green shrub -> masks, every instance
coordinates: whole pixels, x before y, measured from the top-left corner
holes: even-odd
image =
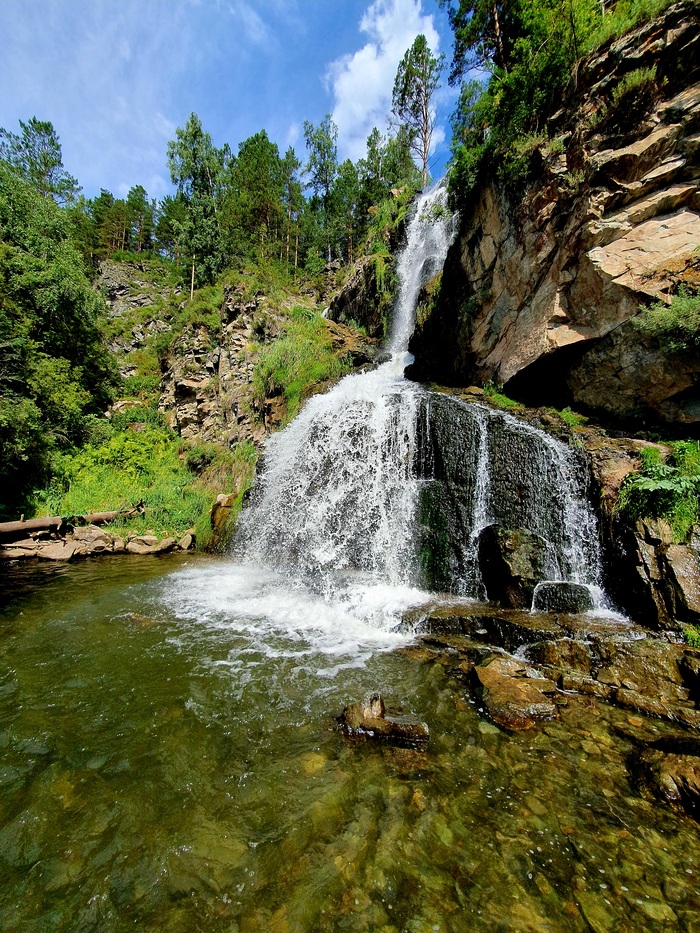
[[[334,351],[324,320],[316,313],[304,308],[294,308],[286,322],[283,335],[264,348],[256,364],[253,379],[253,389],[256,400],[261,408],[266,397],[284,395],[287,405],[287,419],[292,419],[311,386],[342,376],[350,369],[349,362],[340,359]]]
[[[64,456],[59,463],[56,478],[49,488],[38,496],[39,513],[73,515],[124,508],[142,501],[146,511],[144,516],[129,520],[129,526],[138,530],[153,529],[157,534],[180,533],[194,525],[200,514],[211,507],[211,495],[193,484],[191,475],[178,456],[180,440],[165,428],[147,425],[140,431],[126,430],[115,434],[100,445],[88,445],[73,456]]]
[[[669,305],[659,301],[633,318],[634,325],[644,334],[658,338],[662,351],[671,354],[700,348],[700,295],[682,286]]]
[[[658,448],[652,446],[641,451],[641,464],[639,470],[629,475],[622,484],[618,501],[618,510],[632,521],[645,518],[662,518],[668,520],[676,542],[686,541],[698,519],[700,487],[700,443],[696,441],[678,441],[671,444],[671,455],[664,461]]]
[[[700,648],[700,628],[692,625],[686,625],[684,628],[684,638],[687,644],[691,646],[691,647]]]
[[[612,100],[614,104],[618,104],[625,98],[632,94],[638,93],[640,89],[653,85],[656,79],[656,65],[649,67],[636,69],[624,76],[612,90]]]

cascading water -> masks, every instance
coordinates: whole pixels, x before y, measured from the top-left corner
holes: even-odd
[[[601,607],[601,571],[596,518],[588,502],[588,473],[583,456],[552,436],[508,414],[447,395],[428,393],[425,399],[428,432],[424,444],[428,454],[423,461],[423,518],[429,546],[438,548],[438,566],[431,574],[433,585],[482,599],[485,595],[480,564],[480,542],[483,531],[492,524],[505,529],[525,529],[540,540],[545,550],[542,556],[542,580],[582,584],[589,588],[595,605]]]
[[[377,591],[403,592],[403,600],[426,598],[411,587],[430,585],[478,599],[485,595],[479,564],[479,538],[486,525],[527,529],[545,542],[544,575],[551,580],[585,584],[597,593],[600,575],[595,518],[587,503],[584,473],[575,454],[554,438],[506,414],[427,391],[403,378],[404,369],[411,359],[408,349],[420,287],[441,269],[456,229],[457,219],[445,209],[445,190],[438,187],[418,198],[397,268],[400,285],[388,347],[391,359],[373,371],[349,375],[326,394],[313,397],[287,428],[267,441],[264,470],[240,522],[236,542],[237,555],[249,565],[271,568],[294,586],[311,587],[336,607],[344,605],[374,624],[392,626],[397,613],[377,612]],[[440,548],[427,541],[425,529],[431,523],[439,525]],[[426,572],[426,551],[440,566],[438,573]]]
[[[393,585],[411,585],[417,579],[417,557],[414,527],[421,481],[414,466],[419,455],[417,423],[422,390],[402,377],[410,357],[406,350],[413,327],[416,302],[420,287],[442,267],[457,221],[444,210],[445,189],[436,188],[419,198],[407,231],[407,244],[397,264],[400,287],[389,344],[390,360],[373,371],[348,376],[326,394],[313,397],[292,424],[267,442],[266,467],[250,508],[242,515],[238,543],[239,552],[248,560],[266,563],[306,578],[315,577],[337,595],[338,574],[359,575]]]

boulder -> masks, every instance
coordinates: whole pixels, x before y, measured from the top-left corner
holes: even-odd
[[[472,669],[472,683],[485,705],[491,719],[498,725],[511,731],[521,731],[533,728],[537,721],[558,718],[557,706],[551,697],[556,694],[556,687],[552,681],[534,676],[533,669],[511,658],[492,656]]]
[[[70,561],[76,554],[79,547],[77,543],[66,541],[59,541],[45,545],[37,549],[37,556],[41,559],[55,561]]]
[[[188,550],[194,548],[196,544],[196,532],[195,528],[189,528],[178,542],[179,549],[184,550]]]
[[[425,745],[430,737],[428,725],[414,717],[404,714],[400,707],[387,711],[380,693],[369,693],[362,700],[345,707],[338,721],[343,732],[349,737],[358,738],[376,739],[400,746],[415,747]]]
[[[560,581],[549,581],[538,584],[533,599],[533,609],[549,612],[579,613],[591,610],[594,606],[594,601],[589,587],[582,584]]]
[[[682,806],[688,813],[696,818],[700,818],[700,755],[669,753],[653,748],[649,748],[642,751],[635,764],[639,771],[639,778],[652,792],[655,796],[669,803]]]
[[[509,529],[493,524],[483,529],[479,537],[478,549],[480,566],[488,599],[495,601],[508,608],[530,608],[537,583],[543,579],[547,547],[546,543],[540,536],[526,528]]]

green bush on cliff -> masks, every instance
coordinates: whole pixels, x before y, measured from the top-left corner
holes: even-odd
[[[636,326],[643,334],[658,338],[662,351],[669,353],[677,353],[700,348],[700,294],[692,292],[683,286],[672,299],[670,305],[659,301],[643,311],[633,319]]]
[[[450,83],[479,72],[490,75],[486,81],[465,80],[453,119],[453,157],[450,175],[450,194],[457,207],[468,204],[482,177],[497,178],[517,196],[524,192],[536,151],[546,156],[551,144],[543,134],[547,118],[560,108],[568,85],[575,85],[578,64],[584,56],[608,40],[628,32],[641,21],[652,18],[670,4],[672,0],[621,0],[610,6],[592,0],[521,0],[516,4],[507,4],[502,0],[463,0],[453,3],[443,0],[443,4],[452,8],[450,18],[456,36]],[[654,80],[642,72],[614,91],[622,103]]]
[[[671,455],[664,461],[658,448],[650,447],[642,450],[640,468],[625,479],[620,490],[618,509],[624,516],[633,521],[646,518],[661,518],[669,521],[676,542],[687,540],[693,527],[697,522],[700,503],[700,443],[696,441],[679,441],[671,444]]]
[[[350,370],[349,362],[343,361],[334,350],[325,322],[316,311],[298,306],[290,314],[285,324],[283,334],[262,350],[254,371],[253,389],[257,403],[261,409],[266,398],[283,395],[287,405],[286,420],[291,419],[297,412],[305,396],[314,385],[338,378]]]

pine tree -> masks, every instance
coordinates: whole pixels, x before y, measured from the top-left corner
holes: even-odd
[[[428,161],[435,120],[432,98],[439,84],[444,58],[434,56],[429,47],[425,36],[421,33],[416,39],[399,64],[394,84],[392,99],[392,111],[399,122],[407,128],[412,150],[418,155],[419,163],[422,167],[422,183],[424,187],[427,183],[428,173]]]

